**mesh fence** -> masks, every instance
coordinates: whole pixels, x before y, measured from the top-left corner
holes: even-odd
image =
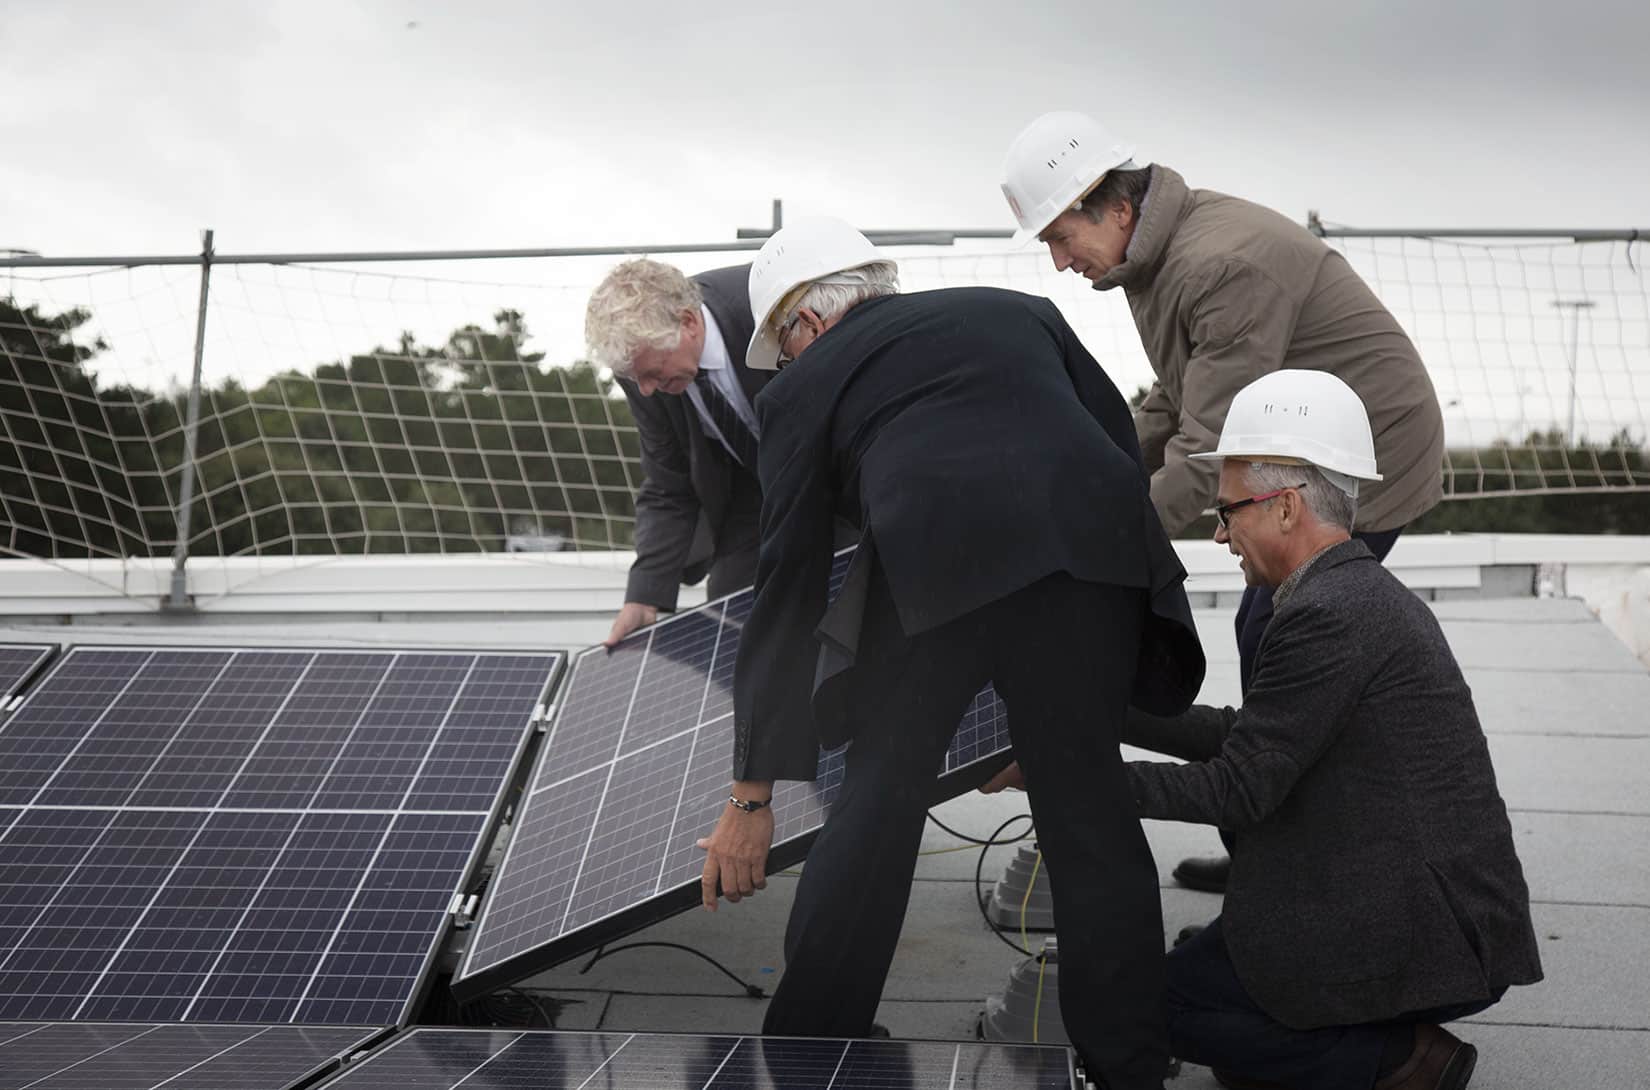
[[[215,264],[203,353],[194,507],[187,549],[192,556],[624,549],[631,541],[639,450],[627,407],[608,377],[580,361],[584,300],[616,258],[561,258],[371,265]],[[1416,339],[1445,408],[1448,491],[1453,497],[1650,488],[1650,288],[1628,243],[1470,243],[1440,239],[1331,239]],[[197,266],[168,265],[110,269],[0,268],[0,553],[49,558],[167,555],[176,544],[200,276]],[[1152,380],[1122,292],[1093,293],[1080,278],[1055,273],[1043,252],[981,245],[896,249],[906,290],[987,283],[1052,297],[1125,394]],[[674,256],[688,272],[733,262],[727,254]]]

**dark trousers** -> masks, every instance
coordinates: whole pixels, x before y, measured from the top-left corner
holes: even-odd
[[[855,667],[842,679],[857,725],[840,793],[806,861],[785,937],[786,969],[763,1023],[765,1034],[854,1037],[869,1032],[902,927],[926,812],[944,753],[966,706],[989,680],[1007,706],[1013,749],[1026,775],[1060,942],[1059,1004],[1068,1034],[1096,1077],[1115,1090],[1160,1086],[1169,1056],[1164,1022],[1161,912],[1155,866],[1124,778],[1118,739],[1133,680],[1146,602],[1143,592],[1052,576],[935,630],[907,638],[901,633],[885,583],[875,571]]]
[[[1273,595],[1275,587],[1247,586],[1244,591],[1235,620],[1236,636],[1240,661],[1240,690],[1244,695],[1248,691],[1255,657],[1264,632],[1273,614]],[[1401,534],[1403,526],[1392,530],[1376,532],[1355,532],[1352,536],[1357,540],[1364,542],[1378,561],[1383,561]]]
[[[1272,1019],[1249,996],[1233,968],[1218,917],[1199,933],[1167,954],[1170,1040],[1176,1056],[1251,1080],[1277,1083],[1300,1090],[1366,1090],[1374,1084],[1382,1054],[1391,1033],[1407,1040],[1415,1023],[1444,1023],[1487,1009],[1495,1000],[1416,1012],[1394,1021],[1296,1030]]]

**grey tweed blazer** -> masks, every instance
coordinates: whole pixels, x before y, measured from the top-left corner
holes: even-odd
[[[1169,720],[1132,712],[1124,740],[1192,763],[1130,762],[1127,776],[1143,817],[1214,824],[1236,834],[1222,924],[1237,974],[1258,1005],[1280,1021],[1297,1029],[1375,1021],[1435,1007],[1488,999],[1499,989],[1542,979],[1524,877],[1469,688],[1432,612],[1355,540],[1324,552],[1278,608],[1260,644],[1250,690],[1241,711],[1200,706]]]

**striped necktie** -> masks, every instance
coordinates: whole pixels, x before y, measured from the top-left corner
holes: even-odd
[[[757,466],[757,440],[734,407],[711,379],[709,371],[700,371],[694,381],[707,412],[725,441],[725,445],[745,468],[755,474]]]

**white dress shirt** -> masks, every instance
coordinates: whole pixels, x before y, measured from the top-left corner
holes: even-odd
[[[744,392],[734,368],[724,339],[710,311],[702,305],[701,310],[705,330],[704,343],[698,363],[699,369],[726,399],[749,429],[752,435],[760,438],[758,423],[751,405]],[[691,384],[686,392],[706,433],[715,437],[737,462],[738,457],[716,424],[704,403],[699,389]]]

